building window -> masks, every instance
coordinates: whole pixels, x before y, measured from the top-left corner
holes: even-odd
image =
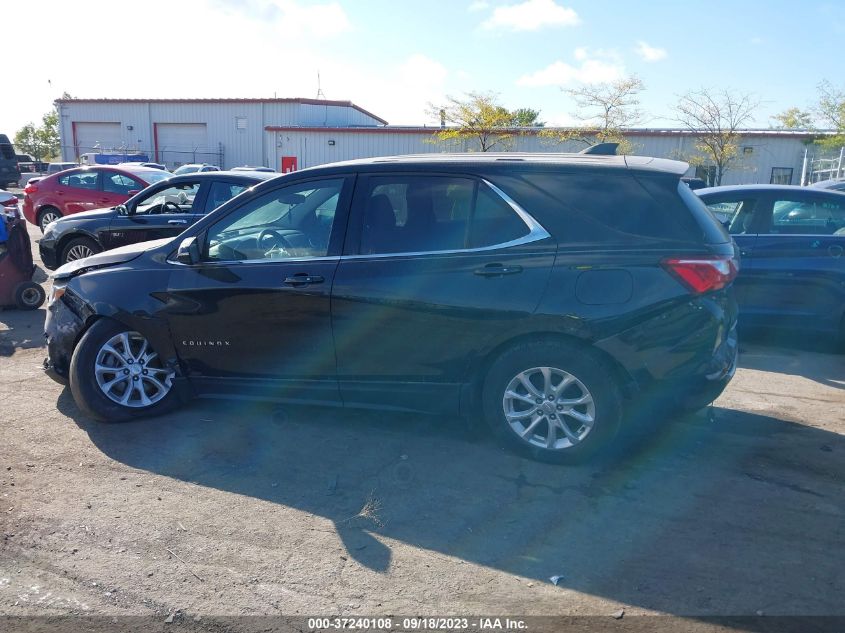
[[[247,127],[247,117],[235,117],[235,128],[238,130],[245,130]]]
[[[773,167],[771,174],[770,184],[788,185],[792,185],[793,168],[777,167]]]
[[[695,177],[704,181],[708,187],[716,185],[716,166],[712,165],[698,165],[695,170]]]

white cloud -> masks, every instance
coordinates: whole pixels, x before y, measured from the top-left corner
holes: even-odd
[[[306,4],[300,0],[211,0],[227,13],[260,20],[266,24],[271,24],[285,31],[285,34],[292,33],[321,38],[329,38],[350,30],[351,24],[343,7],[336,1],[311,4]]]
[[[585,48],[579,48],[574,51],[574,56],[578,64],[573,65],[559,60],[544,68],[520,77],[517,81],[517,85],[525,87],[564,86],[574,83],[602,83],[614,81],[624,76],[624,67],[614,51],[598,51],[592,54]]]
[[[573,9],[559,5],[553,0],[527,0],[518,4],[497,7],[489,18],[482,23],[482,27],[486,29],[506,29],[514,31],[534,31],[547,26],[572,26],[581,22],[577,14]]]
[[[490,7],[489,1],[481,0],[476,0],[470,4],[467,9],[468,12],[475,12],[482,11]]]
[[[645,62],[654,62],[659,61],[667,57],[667,51],[661,48],[650,46],[647,42],[640,40],[634,50]]]

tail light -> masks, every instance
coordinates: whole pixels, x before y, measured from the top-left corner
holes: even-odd
[[[17,207],[18,203],[18,198],[14,197],[7,200],[5,200],[1,202],[2,206],[9,207]]]
[[[32,194],[38,191],[36,184],[27,184],[25,188],[24,189],[24,193],[27,194]]]
[[[697,257],[695,258],[671,258],[663,260],[662,265],[685,286],[696,294],[700,294],[721,289],[730,284],[736,278],[738,271],[737,261],[729,257]]]

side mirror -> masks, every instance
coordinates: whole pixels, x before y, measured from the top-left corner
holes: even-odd
[[[180,244],[177,251],[176,260],[177,262],[188,265],[194,265],[200,262],[200,256],[198,242],[196,236],[192,236],[184,239]]]

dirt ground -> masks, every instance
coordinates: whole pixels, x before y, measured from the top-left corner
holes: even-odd
[[[95,424],[81,416],[67,390],[41,375],[43,312],[0,311],[0,615],[81,614],[179,616],[266,614],[569,614],[674,614],[694,617],[710,615],[845,615],[845,440],[845,356],[825,353],[825,341],[773,345],[764,339],[742,343],[741,367],[726,393],[705,413],[629,431],[616,452],[586,466],[560,467],[533,463],[504,451],[487,438],[473,439],[460,432],[457,420],[312,409],[279,409],[251,403],[200,401],[163,418],[118,425]]]

